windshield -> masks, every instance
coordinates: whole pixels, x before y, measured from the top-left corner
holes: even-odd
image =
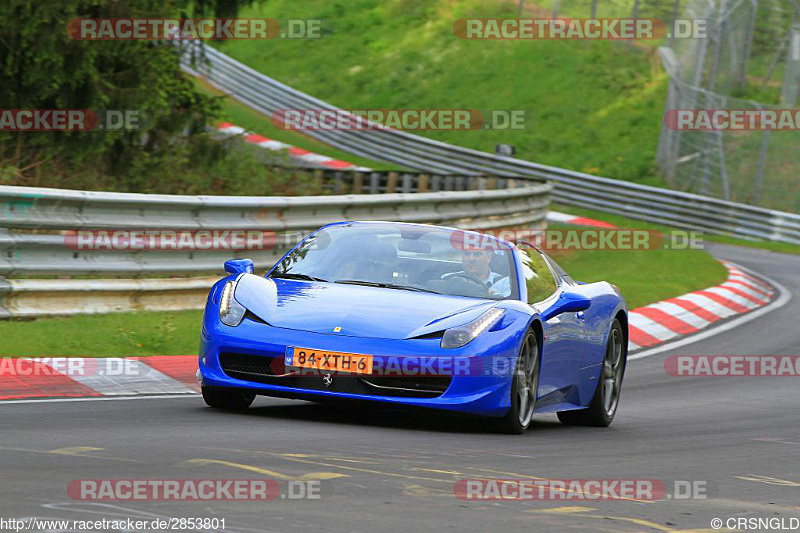
[[[488,299],[502,299],[517,298],[518,291],[511,247],[506,243],[481,234],[430,226],[374,223],[360,223],[328,227],[320,230],[305,240],[272,270],[271,277],[382,287],[386,288]]]

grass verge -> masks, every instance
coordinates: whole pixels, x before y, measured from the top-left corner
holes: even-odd
[[[550,254],[574,279],[586,282],[607,281],[619,287],[631,309],[697,290],[702,289],[722,283],[727,278],[727,270],[723,265],[704,250],[660,250],[609,250],[555,251]],[[574,229],[574,226],[549,225],[550,229]]]
[[[662,232],[670,231],[676,229],[671,227],[649,223],[612,214],[576,207],[557,204],[551,204],[551,210],[595,219],[607,222],[621,227],[630,228],[656,229]],[[763,249],[779,253],[800,254],[800,246],[788,243],[769,241],[761,239],[755,239],[751,240],[729,236],[703,233],[702,237],[707,249],[711,247],[716,243]]]
[[[516,2],[468,0],[420,2],[404,0],[337,2],[322,0],[273,0],[247,7],[241,17],[279,18],[320,19],[324,21],[322,39],[254,41],[229,41],[218,44],[221,50],[247,65],[293,87],[347,109],[441,109],[522,110],[527,112],[524,129],[418,132],[426,137],[491,152],[499,142],[515,145],[520,158],[590,173],[646,183],[661,183],[654,167],[667,81],[653,52],[607,41],[505,40],[463,40],[454,36],[453,22],[463,17],[516,17]]]
[[[0,356],[26,356],[137,357],[155,355],[183,355],[196,354],[200,337],[202,311],[182,311],[178,312],[154,312],[124,313],[36,319],[17,319],[0,321]]]

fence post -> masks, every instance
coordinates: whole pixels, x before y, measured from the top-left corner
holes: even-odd
[[[753,196],[752,204],[758,205],[761,196],[762,186],[766,165],[766,161],[770,140],[771,130],[768,128],[764,130],[759,157],[757,173],[754,183]]]
[[[675,0],[674,2],[672,22],[672,31],[670,35],[669,42],[669,47],[674,47],[674,43],[676,30],[676,22],[680,14],[680,0]]]
[[[429,188],[429,176],[426,174],[421,174],[418,178],[418,183],[417,192],[427,192]]]
[[[560,0],[553,0],[553,13],[552,18],[554,19],[558,18],[559,9],[560,5]]]
[[[726,1],[722,0],[720,11],[720,15],[717,19],[709,36],[713,43],[712,62],[709,66],[709,70],[708,79],[706,87],[709,90],[714,91],[717,79],[722,50],[723,29],[723,25],[727,19],[726,14]]]
[[[591,18],[596,20],[597,16],[597,10],[598,0],[592,0],[591,13]]]
[[[749,69],[750,58],[755,28],[757,13],[757,0],[751,0],[751,10],[748,18],[747,35],[745,41],[745,47],[743,51],[744,55],[742,62],[738,83],[741,90],[745,89],[747,82],[747,73]]]
[[[800,96],[800,24],[795,23],[791,29],[785,67],[785,76],[782,94],[782,103],[789,107],[794,107],[797,103]]]
[[[639,6],[640,0],[635,0],[634,3],[632,11],[632,19],[636,19],[638,18]],[[628,46],[633,46],[633,38],[630,38],[628,42]]]
[[[361,194],[363,187],[363,174],[360,172],[356,172],[353,177],[353,181],[352,194]]]
[[[412,193],[412,177],[409,173],[404,173],[402,177],[402,193]]]
[[[387,182],[386,189],[386,193],[394,193],[397,185],[398,177],[398,172],[389,172]]]

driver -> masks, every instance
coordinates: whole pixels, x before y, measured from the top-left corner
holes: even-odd
[[[462,253],[462,262],[463,270],[442,275],[442,279],[459,274],[468,274],[484,284],[490,293],[495,295],[506,296],[510,295],[510,282],[508,277],[492,271],[490,267],[490,263],[492,258],[492,252],[488,250],[464,250]]]

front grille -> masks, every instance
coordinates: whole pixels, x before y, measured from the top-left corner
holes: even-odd
[[[447,389],[451,382],[451,376],[423,376],[419,377],[407,376],[363,376],[361,379],[371,385],[378,388],[401,389],[417,391],[425,391],[438,393],[438,395],[443,394]]]
[[[220,353],[220,364],[223,371],[227,374],[234,378],[249,379],[246,377],[240,377],[240,375],[251,376],[272,376],[281,372],[276,372],[273,364],[274,358],[266,356],[256,356],[247,354],[227,353]]]
[[[331,384],[326,386],[321,373],[311,370],[312,375],[298,375],[290,374],[291,369],[285,369],[283,357],[276,357],[224,352],[219,355],[221,369],[224,373],[233,378],[246,381],[294,388],[379,396],[430,398],[441,396],[448,389],[452,378],[448,376],[385,376],[341,374],[335,374]]]

